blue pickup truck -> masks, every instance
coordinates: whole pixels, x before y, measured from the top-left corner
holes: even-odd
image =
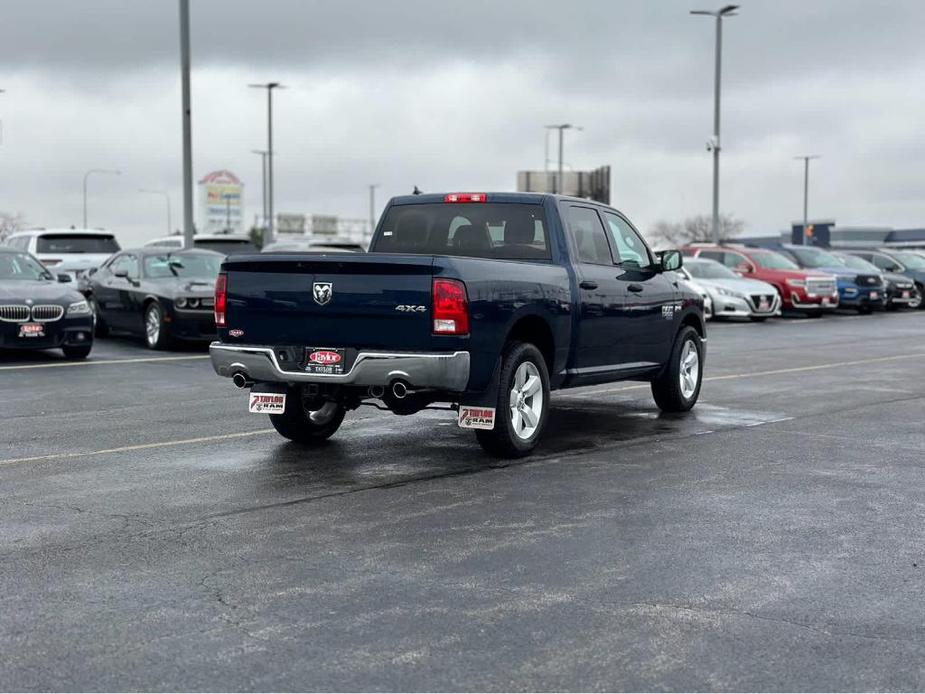
[[[301,443],[319,442],[335,433],[348,411],[369,403],[405,416],[439,404],[456,411],[459,426],[473,429],[483,449],[502,457],[524,456],[536,446],[550,414],[550,390],[628,380],[649,381],[656,404],[664,411],[684,412],[696,404],[701,386],[706,344],[702,298],[679,282],[680,252],[653,253],[624,215],[612,208],[582,199],[527,193],[457,193],[396,197],[388,203],[366,254],[279,253],[228,257],[216,282],[215,313],[219,339],[209,347],[214,371],[250,391],[249,411],[268,414],[279,434]]]

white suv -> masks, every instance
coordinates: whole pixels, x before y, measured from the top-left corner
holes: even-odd
[[[47,267],[52,268],[59,274],[67,273],[74,279],[79,278],[98,267],[114,253],[121,249],[112,232],[97,230],[64,228],[62,229],[36,229],[14,233],[5,240],[4,245],[32,254]]]

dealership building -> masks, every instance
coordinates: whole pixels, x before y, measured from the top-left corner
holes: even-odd
[[[822,247],[840,249],[879,247],[916,248],[925,248],[925,228],[897,229],[885,226],[838,226],[834,219],[819,219],[810,221],[807,226],[806,244]],[[786,243],[800,244],[803,236],[803,222],[794,222],[789,230],[773,235],[736,238],[735,242],[753,245],[770,246]]]

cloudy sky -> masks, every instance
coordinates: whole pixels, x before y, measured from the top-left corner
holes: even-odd
[[[379,202],[418,186],[427,191],[513,190],[517,169],[543,169],[545,123],[573,122],[585,129],[567,134],[566,163],[581,170],[611,164],[613,201],[645,230],[657,220],[710,212],[711,160],[703,145],[712,130],[713,20],[688,15],[700,0],[423,1],[191,0],[194,176],[227,167],[245,180],[247,219],[260,209],[260,158],[250,152],[265,146],[265,98],[246,84],[277,79],[288,86],[275,100],[276,210],[366,217],[368,183],[379,183]],[[811,176],[810,216],[836,218],[841,225],[925,226],[925,1],[745,0],[739,15],[725,22],[721,209],[745,220],[749,234],[779,231],[802,214],[802,168],[793,155],[817,152]],[[91,168],[120,169],[122,175],[90,177],[89,224],[115,229],[126,244],[164,233],[164,201],[138,188],[168,189],[177,226],[181,208],[181,125],[177,2],[173,0],[1,0],[0,10],[0,121],[0,211],[23,213],[30,224],[45,226],[81,224],[83,172]]]

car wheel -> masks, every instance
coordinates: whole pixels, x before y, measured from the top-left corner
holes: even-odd
[[[508,458],[515,458],[527,455],[535,448],[545,427],[548,416],[550,399],[549,378],[545,360],[538,348],[531,344],[515,342],[507,347],[502,364],[498,399],[493,430],[476,430],[476,437],[483,449],[493,455]]]
[[[163,319],[163,310],[158,302],[152,301],[146,307],[144,313],[144,319],[145,341],[148,348],[155,350],[162,350],[167,348],[169,344],[169,335],[168,328]]]
[[[873,309],[869,306],[859,306],[857,309],[858,314],[861,315],[866,315],[871,314]]]
[[[921,309],[923,306],[923,288],[917,284],[912,295],[911,299],[907,305],[911,309]]]
[[[269,415],[272,424],[279,434],[292,441],[304,444],[315,444],[326,440],[336,432],[342,423],[346,413],[344,406],[335,402],[305,398],[303,388],[293,387],[288,390],[285,411],[281,414],[273,414]]]
[[[91,299],[90,302],[91,309],[94,317],[94,333],[96,337],[107,337],[109,334],[109,327],[102,316],[100,308],[95,299]]]
[[[62,351],[66,359],[85,359],[90,354],[92,347],[92,343],[88,345],[74,346],[66,346],[62,347]]]
[[[698,400],[702,382],[703,372],[702,365],[703,359],[701,338],[694,328],[687,326],[679,332],[672,349],[668,364],[660,375],[651,384],[652,393],[658,407],[664,412],[684,412],[690,410]]]

